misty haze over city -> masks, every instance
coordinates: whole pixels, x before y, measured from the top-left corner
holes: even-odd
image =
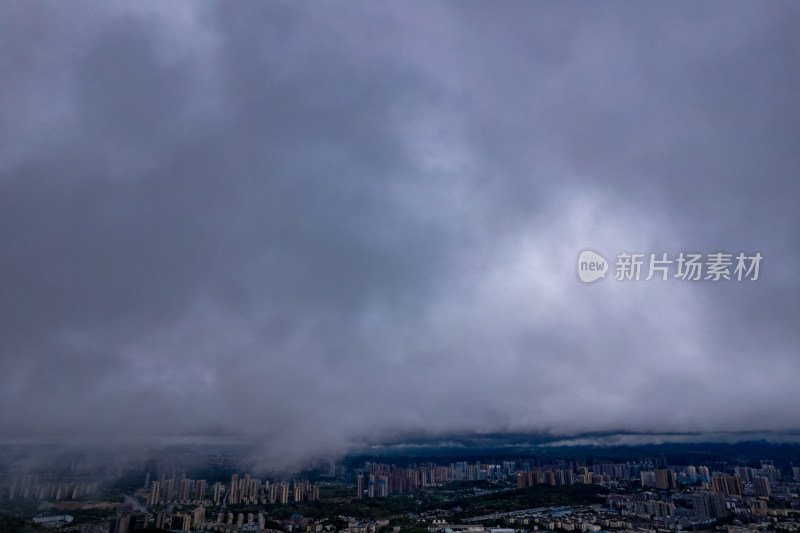
[[[389,444],[528,433],[535,442],[620,444],[682,440],[799,439],[800,356],[800,209],[800,6],[796,3],[372,3],[5,2],[0,7],[0,433],[3,442],[162,443],[251,443],[269,465],[284,466]],[[615,281],[613,262],[620,252],[761,254],[759,279]],[[577,278],[578,253],[595,249],[613,264],[607,278],[587,285]]]

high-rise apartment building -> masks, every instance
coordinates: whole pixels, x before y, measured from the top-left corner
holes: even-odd
[[[757,496],[765,497],[769,498],[771,495],[771,490],[769,481],[767,477],[763,476],[755,476],[753,479],[753,485],[755,492]]]
[[[192,480],[188,479],[181,479],[180,486],[178,496],[178,501],[181,503],[189,503],[190,499],[190,491],[192,483]]]
[[[205,521],[205,509],[203,506],[199,506],[193,510],[192,515],[192,522],[196,528]]]
[[[742,486],[739,477],[727,475],[714,475],[711,479],[713,491],[721,494],[727,497],[732,496],[742,496]]]
[[[237,474],[232,474],[231,481],[229,493],[229,501],[228,499],[230,505],[237,505],[240,503],[239,496],[239,480]]]
[[[172,501],[174,497],[175,487],[175,480],[176,479],[173,478],[165,480],[164,484],[164,488],[162,500],[167,503]]]
[[[148,505],[153,506],[157,505],[160,501],[160,483],[157,481],[151,481],[150,493],[148,497]]]
[[[735,469],[736,476],[737,475],[742,483],[749,483],[753,481],[754,473],[754,469],[747,467],[740,466]]]
[[[248,500],[250,504],[258,504],[261,490],[261,483],[259,479],[252,479],[249,481]]]
[[[213,501],[216,506],[220,505],[221,497],[222,493],[221,486],[221,482],[215,482],[213,492]]]
[[[722,495],[718,493],[711,493],[703,492],[693,494],[692,498],[695,514],[700,518],[721,518],[727,516],[727,511],[724,499]]]
[[[301,483],[295,481],[294,486],[294,502],[300,502],[304,501],[305,497],[305,485]]]
[[[172,516],[172,520],[170,528],[172,530],[188,531],[191,526],[191,515],[181,513],[177,513]]]
[[[655,485],[657,489],[662,490],[672,490],[677,488],[675,474],[672,469],[665,469],[661,470],[654,470],[655,481]]]

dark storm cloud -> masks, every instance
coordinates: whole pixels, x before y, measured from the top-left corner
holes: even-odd
[[[791,4],[626,5],[430,4],[415,6],[171,3],[53,4],[11,3],[3,6],[0,171],[0,334],[1,432],[10,437],[245,437],[261,442],[270,460],[287,462],[405,435],[531,431],[563,436],[602,432],[796,431],[798,357],[798,184],[800,12]],[[585,247],[646,252],[762,252],[763,275],[757,283],[580,283],[575,273],[576,253]]]

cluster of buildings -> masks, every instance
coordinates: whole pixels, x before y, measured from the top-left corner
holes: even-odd
[[[195,503],[202,503],[206,498],[206,480],[193,480],[187,478],[183,475],[157,481],[152,481],[150,485],[150,489],[147,495],[147,505],[152,506],[163,505],[171,503],[178,503],[182,504]],[[219,497],[219,487],[215,485],[215,502]]]
[[[390,464],[367,462],[357,475],[357,497],[383,497],[393,493],[410,492],[434,486],[440,486],[456,481],[477,481],[516,478],[517,488],[527,488],[542,484],[556,486],[571,485],[575,483],[594,484],[609,483],[616,480],[642,479],[643,484],[648,483],[666,488],[675,488],[677,481],[674,475],[670,480],[661,477],[666,472],[654,469],[655,461],[648,460],[638,463],[605,463],[588,466],[578,464],[574,461],[557,461],[552,464],[536,465],[527,460],[517,461],[504,460],[497,463],[467,462],[456,462],[446,466],[431,463],[417,464],[405,468]],[[680,481],[688,481],[684,474]]]
[[[207,480],[191,480],[183,475],[151,482],[149,491],[146,495],[147,504],[152,507],[173,503],[182,504],[201,504],[209,500],[215,506],[227,506],[277,504],[285,505],[291,502],[304,502],[317,501],[319,497],[319,485],[304,481],[294,481],[291,486],[288,482],[271,483],[267,480],[262,481],[247,474],[241,477],[233,473],[230,484],[226,487],[220,482],[215,482],[211,489],[211,495],[207,494]]]
[[[532,509],[480,516],[465,520],[466,524],[460,525],[449,524],[444,519],[433,520],[427,530],[439,533],[530,533],[534,531],[595,533],[613,531],[620,533],[667,533],[694,530],[715,531],[721,533],[765,533],[770,532],[797,533],[800,509],[770,509],[757,520],[737,520],[727,525],[720,525],[707,515],[725,517],[735,511],[743,519],[747,509],[726,507],[730,502],[720,495],[713,493],[691,498],[697,503],[694,510],[677,507],[672,499],[680,496],[649,493],[609,495],[605,506],[595,505],[584,507],[555,507]],[[486,522],[506,525],[507,529],[481,526]]]
[[[551,464],[530,464],[525,461],[480,464],[453,463],[448,466],[424,465],[402,468],[367,462],[358,477],[357,494],[359,498],[385,496],[393,492],[404,492],[410,487],[436,486],[461,479],[513,479],[518,489],[531,488],[540,485],[563,486],[579,483],[604,485],[615,490],[604,505],[578,510],[570,508],[495,513],[463,520],[467,522],[504,523],[525,530],[598,532],[612,529],[633,533],[656,533],[697,529],[716,529],[725,533],[751,533],[769,531],[796,532],[800,523],[800,467],[789,465],[784,470],[767,461],[758,466],[729,466],[723,462],[716,462],[713,467],[688,465],[667,467],[663,458],[623,463],[580,464],[568,461],[555,461]],[[450,523],[443,530],[447,532],[483,530],[482,526],[454,526]],[[430,516],[417,518],[436,521],[443,516],[453,516],[453,511],[441,511]],[[638,485],[645,490],[620,491]]]
[[[319,485],[310,483],[306,481],[293,481],[292,486],[287,482],[271,483],[267,481],[262,482],[256,478],[251,478],[250,474],[246,474],[241,479],[236,473],[232,476],[228,498],[228,505],[257,504],[281,504],[285,505],[292,501],[296,503],[301,502],[319,501]],[[217,489],[215,484],[215,495]]]
[[[267,527],[267,519],[264,513],[235,513],[222,510],[216,513],[214,517],[206,517],[206,508],[199,506],[192,510],[171,512],[161,511],[151,515],[144,512],[125,512],[109,520],[107,526],[102,529],[102,533],[131,533],[137,530],[151,527],[175,531],[195,531],[229,533],[282,533],[286,531],[293,533],[323,533],[323,527],[321,523],[312,519],[301,517],[278,521],[281,531],[273,530]],[[82,533],[100,533],[96,527],[90,526],[84,532],[79,527],[73,530]]]
[[[358,498],[385,497],[393,493],[405,493],[432,487],[442,486],[455,481],[478,481],[506,479],[516,475],[518,488],[526,488],[540,483],[554,485],[570,485],[578,481],[588,483],[610,481],[610,477],[583,471],[576,477],[573,472],[572,465],[547,465],[533,468],[529,462],[503,461],[497,464],[477,462],[473,464],[466,462],[456,462],[446,466],[431,463],[417,464],[407,467],[398,467],[392,464],[366,462],[364,468],[356,475],[356,494]]]
[[[222,512],[217,513],[215,520],[207,522],[203,525],[204,530],[223,533],[262,533],[274,531],[266,527],[266,516],[262,513],[238,513]],[[291,519],[278,521],[278,525],[285,531],[301,533],[322,533],[323,527],[321,523],[310,518],[304,517],[296,517]]]
[[[558,511],[554,513],[537,511],[520,515],[507,517],[506,524],[513,527],[503,528],[485,528],[484,526],[467,524],[463,525],[448,524],[441,520],[427,528],[431,533],[515,533],[519,531],[541,530],[552,531],[563,531],[587,533],[595,533],[603,530],[624,528],[625,522],[602,519],[598,519],[597,515],[590,513],[574,513],[567,511]]]
[[[572,470],[568,469],[567,470],[550,466],[517,473],[516,478],[517,488],[529,488],[541,484],[556,486],[570,485],[577,482],[589,484],[594,483],[601,483],[605,481],[610,481],[610,478],[601,474],[594,474],[589,472],[587,467],[579,467],[577,476]]]
[[[98,489],[98,483],[89,481],[55,481],[47,479],[42,474],[32,474],[12,479],[8,487],[8,499],[33,499],[46,500],[81,499],[96,493]]]
[[[738,529],[717,533],[762,533],[768,530],[793,533],[800,522],[800,469],[787,462],[776,467],[771,461],[752,462],[747,466],[730,466],[724,461],[709,461],[709,466],[669,465],[664,457],[616,463],[593,463],[590,459],[560,460],[546,457],[482,462],[415,463],[402,466],[366,461],[361,468],[347,468],[345,476],[356,485],[355,499],[378,498],[466,481],[507,481],[482,487],[470,487],[470,495],[478,496],[497,491],[534,488],[539,485],[568,486],[575,484],[599,484],[614,489],[603,505],[580,508],[550,508],[497,513],[488,505],[486,511],[494,514],[464,519],[462,507],[417,511],[408,517],[426,525],[445,516],[459,516],[471,526],[450,526],[451,532],[484,530],[481,523],[503,523],[518,531],[560,531],[588,533],[616,530],[628,533],[664,533],[675,530],[728,528],[719,524],[736,520]],[[189,478],[175,472],[190,471],[176,462],[165,466],[154,464],[147,468],[144,486],[136,493],[147,506],[143,508],[126,496],[126,504],[105,502],[116,516],[101,523],[60,523],[61,518],[42,517],[78,533],[131,533],[137,529],[155,527],[177,531],[201,531],[223,533],[270,533],[271,519],[252,507],[269,504],[288,505],[301,502],[314,502],[320,499],[320,486],[306,480],[276,481],[262,480],[248,473],[232,475],[229,483]],[[2,487],[11,499],[59,500],[56,513],[74,509],[78,513],[104,503],[85,501],[98,491],[97,483],[74,468],[62,479],[48,473],[6,477]],[[300,517],[279,521],[282,530],[297,533],[376,533],[382,524],[363,519],[348,519],[346,529]]]
[[[358,472],[356,478],[356,498],[385,497],[393,493],[404,493],[447,484],[454,481],[469,480],[477,481],[515,478],[517,488],[528,488],[538,485],[564,486],[577,483],[590,484],[609,484],[620,481],[638,479],[643,487],[652,487],[658,490],[674,490],[682,486],[702,484],[700,488],[727,496],[743,496],[746,483],[757,497],[769,497],[772,493],[772,484],[779,482],[786,476],[772,464],[762,464],[760,468],[739,466],[729,473],[711,472],[707,466],[686,466],[679,469],[655,468],[656,461],[646,460],[638,463],[602,463],[589,466],[579,465],[572,461],[560,461],[553,464],[533,465],[528,461],[502,461],[497,464],[456,462],[446,466],[429,463],[401,467],[391,464],[368,462]],[[794,479],[800,482],[800,467],[793,467],[792,474]]]
[[[457,479],[452,466],[443,466],[430,463],[408,467],[398,467],[393,464],[376,463],[367,461],[363,470],[359,471],[356,478],[357,498],[370,497],[385,497],[392,493],[410,492],[428,487],[443,485]]]
[[[796,514],[800,517],[798,493],[800,489],[800,468],[793,466],[790,474],[785,474],[772,464],[766,463],[757,468],[738,466],[726,471],[714,471],[705,466],[687,466],[640,471],[639,476],[642,487],[649,490],[635,494],[617,494],[608,497],[608,507],[626,519],[634,521],[625,528],[641,529],[642,524],[657,529],[674,530],[703,528],[713,524],[718,520],[734,516],[747,523],[779,523],[781,518]],[[769,503],[773,493],[773,487],[779,487],[782,504],[787,506],[788,510],[773,509]]]

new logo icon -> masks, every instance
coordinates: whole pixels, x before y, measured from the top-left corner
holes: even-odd
[[[604,278],[608,269],[608,263],[604,257],[593,251],[589,250],[585,250],[580,253],[578,260],[578,274],[580,279],[585,283],[590,283],[600,278]]]

